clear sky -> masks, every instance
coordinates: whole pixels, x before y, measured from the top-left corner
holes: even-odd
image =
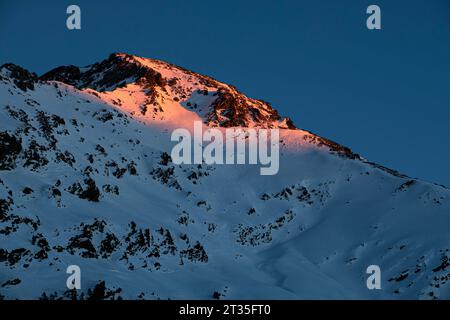
[[[450,186],[450,13],[450,0],[295,0],[245,1],[183,0],[71,1],[16,1],[0,0],[0,63],[13,62],[39,74],[59,65],[73,64],[83,66],[106,58],[109,53],[119,51],[167,61],[232,84],[251,97],[267,100],[284,115],[291,117],[298,126],[348,146],[366,158],[414,177]],[[66,7],[71,4],[80,5],[82,14],[82,30],[70,31],[66,28]],[[370,31],[366,28],[366,9],[371,3],[380,6],[382,15],[382,30]]]

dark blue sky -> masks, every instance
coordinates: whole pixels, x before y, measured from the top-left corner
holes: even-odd
[[[267,100],[283,114],[291,117],[298,126],[348,146],[370,160],[398,170],[409,175],[450,186],[450,45],[450,0],[366,0],[218,1],[177,1],[173,0],[145,1],[14,1],[0,0],[0,63],[13,62],[40,74],[56,66],[69,64],[86,65],[106,58],[109,53],[119,51],[168,61],[232,84],[251,97]],[[366,7],[371,4],[380,5],[382,12],[382,31],[369,31],[366,27]],[[66,30],[66,7],[70,4],[80,5],[82,12],[82,31]]]

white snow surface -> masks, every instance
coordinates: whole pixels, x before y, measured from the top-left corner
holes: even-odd
[[[148,99],[147,90],[135,81],[114,89],[101,92],[91,88],[78,89],[58,81],[35,81],[34,89],[22,90],[15,83],[8,70],[0,70],[0,132],[20,139],[21,148],[8,168],[0,170],[0,197],[3,207],[0,218],[0,296],[6,299],[68,298],[66,283],[68,265],[80,265],[82,287],[76,294],[85,297],[101,280],[113,293],[107,298],[140,299],[212,299],[213,295],[222,299],[449,299],[450,192],[447,188],[391,172],[360,158],[347,157],[320,143],[319,137],[300,129],[281,129],[280,171],[276,176],[261,176],[256,165],[175,165],[169,160],[164,162],[164,153],[169,154],[174,143],[169,140],[173,128],[191,128],[194,120],[204,120],[219,88],[236,89],[214,80],[214,87],[202,84],[197,80],[204,76],[155,60],[132,57],[139,63],[160,73],[164,79],[178,78],[177,87],[155,88],[157,104],[151,104],[145,114],[140,111]],[[368,265],[379,265],[381,269],[381,290],[369,290],[366,285]],[[88,187],[87,179],[94,181],[99,194],[94,202],[82,195]],[[188,108],[186,101],[197,105],[197,109]],[[177,100],[173,98],[181,93],[187,97]],[[210,94],[199,94],[197,90],[207,90]],[[255,121],[249,127],[259,126]]]

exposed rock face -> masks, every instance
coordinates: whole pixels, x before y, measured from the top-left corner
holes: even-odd
[[[1,65],[0,70],[0,74],[3,74],[9,76],[9,78],[13,80],[14,83],[20,90],[25,91],[30,90],[34,90],[34,86],[36,81],[38,81],[38,77],[35,73],[31,73],[21,67],[11,63]]]
[[[287,118],[284,125],[275,125],[278,121],[282,120],[277,111],[271,107],[269,103],[259,100],[250,100],[241,93],[225,90],[219,90],[217,93],[217,98],[212,105],[212,110],[208,115],[208,124],[224,127],[249,127],[251,123],[262,124],[269,124],[268,127],[281,127],[287,129],[295,129],[295,126],[291,120]]]
[[[110,55],[108,59],[81,69],[74,66],[64,66],[53,69],[40,77],[41,81],[59,81],[83,89],[89,88],[99,92],[112,91],[118,88],[124,88],[128,84],[138,84],[148,98],[142,106],[140,112],[145,116],[149,108],[163,109],[157,98],[161,96],[181,102],[185,100],[188,107],[192,107],[205,109],[204,122],[212,126],[229,127],[247,127],[252,126],[272,128],[278,127],[288,129],[296,129],[291,119],[280,117],[277,111],[267,102],[248,98],[232,86],[223,84],[213,79],[161,61],[146,59],[149,64],[144,63],[131,55],[118,53]],[[188,101],[195,95],[213,96],[212,102],[202,106]],[[194,87],[184,86],[176,75],[180,73],[189,77]],[[158,69],[172,70],[173,77],[164,76]],[[201,89],[195,90],[195,86]]]
[[[107,90],[110,91],[132,82],[136,82],[143,85],[144,88],[150,89],[156,86],[160,87],[164,86],[164,81],[161,74],[143,66],[134,61],[132,55],[125,55],[111,54],[107,60],[91,65],[86,71],[81,71],[80,68],[73,66],[66,66],[58,67],[46,73],[40,77],[41,80],[46,81],[52,80],[66,83],[74,86],[80,89],[89,88],[102,92]]]
[[[22,151],[21,138],[18,138],[13,135],[11,135],[7,132],[0,132],[0,170],[13,170],[16,166],[16,161],[17,157],[20,153]]]
[[[61,66],[54,69],[40,76],[41,81],[48,81],[50,80],[62,82],[76,87],[81,88],[78,84],[81,78],[81,72],[79,68],[75,66],[71,65],[69,66]]]

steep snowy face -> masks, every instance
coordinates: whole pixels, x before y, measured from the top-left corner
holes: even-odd
[[[450,191],[446,188],[407,177],[363,159],[346,147],[300,129],[280,129],[280,167],[277,175],[261,176],[257,167],[249,165],[176,165],[170,155],[173,145],[170,138],[173,128],[190,127],[195,119],[222,130],[231,125],[283,128],[287,120],[275,119],[276,112],[265,103],[245,97],[234,88],[211,79],[163,62],[116,53],[104,61],[84,68],[60,67],[40,77],[12,64],[0,66],[0,298],[12,299],[61,298],[104,298],[153,299],[226,298],[235,299],[282,298],[449,299],[450,259]],[[67,267],[72,265],[81,267],[81,290],[70,290],[66,287]],[[366,269],[372,265],[380,266],[381,289],[368,290]]]
[[[259,100],[248,98],[232,86],[221,83],[213,79],[161,61],[143,58],[125,54],[118,53],[110,55],[108,59],[80,69],[74,66],[59,67],[41,76],[41,80],[53,80],[72,85],[80,89],[91,89],[97,91],[103,99],[111,101],[118,106],[122,106],[129,111],[133,111],[136,117],[147,119],[167,119],[170,115],[179,116],[179,109],[184,108],[197,114],[207,125],[225,127],[249,127],[284,128],[295,129],[294,125],[290,119],[280,117],[277,111],[271,107],[269,103]]]

